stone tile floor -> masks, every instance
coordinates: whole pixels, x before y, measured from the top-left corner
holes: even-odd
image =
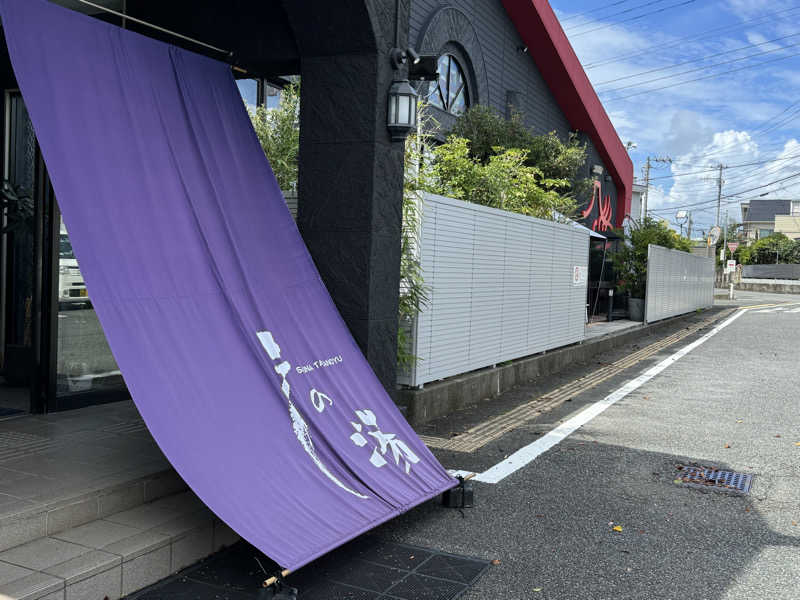
[[[118,598],[151,584],[238,539],[234,533],[216,518],[176,475],[147,430],[133,403],[126,401],[45,415],[30,415],[0,419],[0,597],[21,600],[81,600],[91,598]]]
[[[113,514],[97,520],[16,546],[0,552],[0,598],[19,600],[88,600],[92,598],[114,600],[154,583],[237,541],[239,537],[218,519],[190,492],[183,492]]]
[[[0,518],[94,490],[107,488],[170,469],[170,465],[152,438],[131,400],[45,415],[28,415],[0,420]]]

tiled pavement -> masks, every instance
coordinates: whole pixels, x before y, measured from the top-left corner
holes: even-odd
[[[49,415],[29,416],[0,420],[0,598],[19,600],[114,599],[149,585],[239,538],[223,524],[189,491],[160,452],[131,402],[122,402]]]

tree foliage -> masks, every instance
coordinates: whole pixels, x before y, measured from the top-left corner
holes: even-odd
[[[616,253],[611,256],[619,279],[617,288],[630,294],[632,298],[644,298],[647,278],[647,268],[648,246],[652,244],[687,252],[691,252],[691,243],[689,239],[681,236],[673,230],[663,221],[647,217],[641,221],[632,225],[630,233],[624,235],[624,242]]]
[[[298,174],[300,83],[295,83],[285,87],[281,92],[281,99],[278,107],[268,109],[262,106],[248,110],[256,133],[281,189],[285,191],[296,191]]]
[[[777,263],[788,264],[800,264],[800,242],[792,240],[782,233],[773,233],[772,235],[762,238],[747,247],[743,246],[737,249],[738,261],[742,264],[773,264]]]
[[[446,143],[433,149],[434,159],[431,168],[431,175],[426,181],[426,191],[479,204],[546,219],[552,219],[554,210],[566,216],[572,215],[576,210],[575,199],[561,194],[558,190],[569,186],[569,181],[546,177],[541,169],[527,164],[528,150],[515,148],[509,149],[499,148],[484,162],[471,155],[469,148],[470,141],[463,137],[449,136]]]
[[[562,194],[571,194],[576,197],[583,197],[591,186],[591,179],[578,177],[579,171],[587,161],[586,145],[581,143],[572,133],[565,142],[554,131],[544,135],[535,135],[527,129],[519,113],[513,113],[508,120],[490,107],[477,105],[470,108],[458,118],[450,133],[455,136],[469,140],[469,156],[484,164],[490,161],[491,157],[508,149],[518,149],[526,152],[524,161],[524,165],[540,169],[543,178],[553,180],[563,180],[563,184],[555,190]]]
[[[419,237],[422,212],[423,194],[431,185],[432,170],[427,165],[425,150],[431,143],[429,116],[426,111],[418,110],[422,121],[418,130],[407,137],[405,144],[404,167],[404,186],[402,210],[401,251],[400,278],[398,344],[398,366],[402,371],[412,367],[418,359],[410,350],[410,333],[412,324],[418,313],[428,300],[428,288],[425,283],[419,258]]]

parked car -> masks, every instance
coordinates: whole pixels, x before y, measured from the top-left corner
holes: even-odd
[[[90,304],[87,289],[85,284],[72,248],[66,228],[62,222],[60,230],[59,243],[59,277],[58,296],[59,306],[75,305],[79,304],[88,306]]]

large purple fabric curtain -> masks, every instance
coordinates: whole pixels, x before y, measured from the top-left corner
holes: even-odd
[[[92,301],[134,401],[161,449],[198,496],[232,528],[284,567],[296,569],[345,541],[442,492],[455,483],[411,429],[378,382],[338,314],[295,227],[252,128],[228,65],[136,34],[39,0],[0,0],[0,11],[13,66],[31,117]]]

